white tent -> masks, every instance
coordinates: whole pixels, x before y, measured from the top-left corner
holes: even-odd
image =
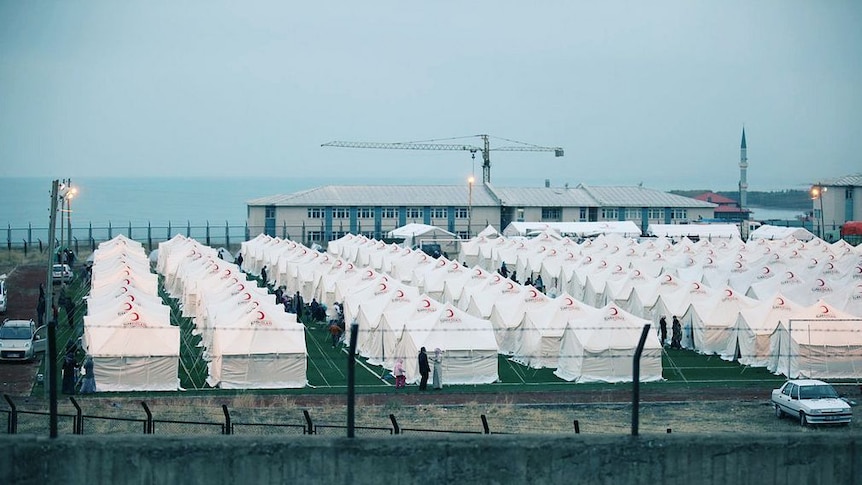
[[[600,310],[585,304],[578,302],[568,294],[563,294],[552,301],[525,313],[518,347],[514,350],[512,360],[534,368],[556,368],[560,357],[563,334],[567,326],[579,327],[587,327],[596,323]]]
[[[649,235],[665,237],[672,239],[680,239],[686,237],[690,238],[695,237],[702,239],[740,239],[740,232],[738,227],[734,224],[650,224],[647,231]]]
[[[222,326],[212,329],[212,344],[205,353],[205,358],[209,361],[207,382],[210,386],[231,389],[301,388],[306,385],[307,353],[303,325],[289,321],[287,313],[268,314],[259,310],[246,315],[229,326]]]
[[[771,359],[770,350],[770,338],[781,322],[793,318],[798,318],[804,308],[780,294],[771,299],[764,301],[752,308],[741,310],[738,319],[737,324],[739,355],[739,363],[755,367],[766,367]]]
[[[443,350],[442,379],[444,384],[486,384],[495,382],[499,379],[498,368],[498,350],[492,327],[488,321],[474,317],[456,308],[450,304],[445,304],[436,312],[430,312],[423,318],[419,318],[408,322],[395,351],[395,357],[404,359],[408,382],[418,382],[419,378],[417,356],[421,347],[425,347],[430,357],[436,348]]]
[[[588,237],[603,234],[616,234],[628,237],[637,237],[641,235],[641,231],[633,221],[602,221],[600,222],[512,222],[503,231],[504,236],[525,236],[550,229],[564,236]]]
[[[597,316],[589,320],[583,320],[577,324],[567,326],[563,333],[558,364],[555,375],[567,381],[588,382],[631,382],[633,378],[632,369],[632,361],[644,327],[650,322],[637,317],[612,304],[599,310]],[[640,382],[658,381],[662,379],[661,345],[655,332],[649,331],[641,357]]]
[[[767,369],[777,374],[782,374],[790,378],[840,379],[842,378],[855,379],[862,377],[862,319],[840,311],[822,300],[813,305],[801,310],[791,318],[782,321],[770,338],[770,352],[771,360]]]
[[[494,302],[489,319],[492,325],[500,353],[511,355],[521,346],[520,342],[525,336],[524,318],[526,313],[537,310],[549,304],[550,299],[533,287],[525,287],[518,293],[504,293]]]
[[[455,234],[446,230],[435,226],[417,223],[410,223],[388,232],[386,237],[393,238],[404,239],[403,245],[409,247],[419,247],[423,242],[458,239]]]
[[[794,238],[801,241],[809,241],[817,237],[808,230],[801,227],[783,227],[768,225],[762,225],[750,233],[748,240],[755,241],[763,239],[768,240],[776,240],[788,238]]]
[[[692,302],[685,314],[679,319],[685,324],[684,334],[690,334],[694,347],[698,352],[709,355],[718,354],[723,360],[732,360],[736,359],[738,338],[737,325],[740,311],[754,308],[761,303],[727,287],[723,289],[713,292],[710,298],[696,300]]]

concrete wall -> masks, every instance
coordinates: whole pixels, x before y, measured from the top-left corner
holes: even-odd
[[[722,435],[560,436],[474,436],[432,437],[396,436],[381,438],[330,438],[306,436],[287,439],[229,436],[178,438],[151,436],[62,436],[56,439],[22,435],[0,437],[0,484],[35,485],[61,483],[65,485],[202,483],[206,485],[260,483],[334,484],[338,483],[388,485],[425,483],[456,484],[666,484],[768,485],[773,484],[836,485],[862,483],[862,449],[859,435],[821,435],[814,430],[806,435]]]

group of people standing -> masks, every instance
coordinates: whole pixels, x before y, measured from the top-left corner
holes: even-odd
[[[437,390],[442,389],[443,385],[442,378],[442,366],[443,360],[442,355],[442,351],[439,347],[434,350],[434,355],[429,365],[429,359],[424,345],[420,350],[418,357],[418,362],[420,378],[419,390],[427,390],[427,385],[432,369],[431,364],[433,364],[433,389]]]
[[[682,330],[681,325],[677,316],[672,316],[672,332],[670,344],[670,348],[675,349],[681,349]],[[660,338],[662,346],[665,346],[667,339],[667,324],[666,317],[662,315],[659,321],[659,326]]]

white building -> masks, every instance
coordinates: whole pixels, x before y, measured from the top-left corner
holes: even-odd
[[[815,227],[813,232],[827,240],[834,241],[838,239],[838,231],[843,223],[855,220],[862,220],[862,173],[856,173],[833,179],[820,181],[812,185],[812,198]]]
[[[575,187],[551,187],[547,181],[544,187],[495,187],[489,183],[472,186],[361,185],[353,186],[323,186],[291,194],[262,197],[247,202],[249,237],[260,233],[289,238],[308,244],[327,242],[348,233],[360,234],[379,239],[393,229],[409,223],[418,223],[438,226],[463,238],[472,236],[490,224],[501,231],[511,222],[572,222],[633,221],[645,235],[649,224],[683,224],[714,217],[714,204],[639,186],[596,187],[583,185]]]

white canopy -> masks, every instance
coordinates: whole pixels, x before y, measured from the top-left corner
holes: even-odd
[[[554,231],[563,236],[574,236],[583,237],[596,236],[602,234],[617,234],[629,237],[637,237],[641,235],[641,231],[633,221],[603,221],[601,222],[512,222],[503,231],[504,236],[525,236],[549,229]]]
[[[650,224],[647,231],[650,236],[661,236],[673,239],[680,239],[684,237],[704,239],[740,239],[740,233],[739,228],[734,224]]]
[[[801,227],[784,227],[768,225],[763,225],[749,233],[749,241],[753,241],[761,239],[772,240],[784,239],[791,237],[803,241],[809,241],[817,237],[806,229]]]

